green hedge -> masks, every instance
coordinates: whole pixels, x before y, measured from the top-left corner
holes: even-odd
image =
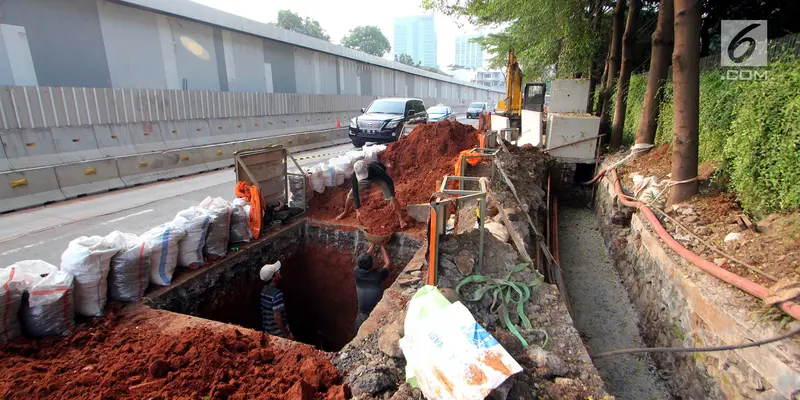
[[[720,174],[730,178],[730,186],[745,209],[756,212],[789,211],[800,209],[800,60],[772,62],[767,70],[768,80],[740,81],[725,80],[721,70],[701,73],[700,94],[699,158],[701,163],[712,162],[721,166]],[[661,105],[655,144],[672,144],[674,130],[672,81],[665,83],[664,99]],[[638,92],[632,86],[629,93],[635,96]],[[638,103],[639,99],[628,99],[629,104]]]

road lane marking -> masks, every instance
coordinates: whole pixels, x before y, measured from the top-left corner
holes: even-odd
[[[118,222],[129,218],[144,214],[149,213],[154,211],[154,209],[149,209],[139,212],[135,213],[122,217],[110,220],[102,223],[102,225],[106,225],[112,223]]]

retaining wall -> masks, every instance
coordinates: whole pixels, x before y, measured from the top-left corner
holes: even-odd
[[[598,184],[595,205],[599,224],[621,276],[641,317],[644,341],[650,347],[708,347],[739,344],[779,336],[776,323],[760,320],[753,313],[763,308],[760,302],[691,265],[668,249],[640,215],[627,208],[616,205],[613,185],[607,177]],[[666,373],[672,394],[681,398],[738,399],[777,399],[792,398],[800,389],[800,349],[791,339],[772,344],[740,350],[704,353],[651,353],[652,357]]]
[[[233,151],[279,144],[295,151],[348,142],[347,129],[350,119],[377,97],[354,95],[330,95],[141,89],[38,87],[0,87],[0,196],[0,213],[140,184],[202,172],[233,165]],[[437,98],[425,98],[426,104],[438,104]],[[338,120],[342,128],[336,129]]]

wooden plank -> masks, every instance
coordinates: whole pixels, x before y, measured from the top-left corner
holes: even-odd
[[[526,250],[522,239],[514,228],[502,205],[496,200],[491,190],[487,190],[487,194],[490,201],[495,204],[504,223],[522,259],[530,265],[533,270],[535,265]]]

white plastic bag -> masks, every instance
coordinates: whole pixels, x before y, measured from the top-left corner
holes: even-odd
[[[151,260],[151,248],[146,240],[134,234],[113,231],[105,238],[122,249],[110,261],[110,269],[108,281],[109,291],[109,297],[113,300],[128,302],[134,302],[140,300],[148,286],[150,279],[149,275]]]
[[[414,387],[419,387],[427,399],[481,400],[511,376],[523,370],[511,356],[474,318],[466,307],[459,302],[450,304],[434,286],[425,286],[418,291],[409,303],[405,324],[405,336],[399,342],[407,361],[406,372],[407,376],[406,380]]]
[[[203,248],[205,245],[207,233],[211,218],[206,210],[199,207],[191,207],[178,213],[172,222],[174,226],[178,227],[186,232],[185,237],[180,241],[179,246],[178,265],[187,268],[198,268],[204,266],[203,253]]]
[[[144,233],[140,238],[144,240],[151,249],[149,274],[151,283],[157,285],[166,286],[171,284],[173,274],[177,264],[179,248],[178,242],[185,237],[186,232],[170,223],[166,223],[158,226]]]
[[[117,247],[100,236],[85,237],[85,236],[73,240],[69,243],[68,247],[62,255],[60,269],[70,273],[74,276],[75,306],[76,313],[86,316],[101,316],[107,300],[108,285],[107,280],[110,267],[110,260],[121,248]]]
[[[229,236],[229,242],[234,243],[249,242],[251,239],[251,232],[249,226],[249,204],[243,198],[237,198],[232,201],[232,207]]]
[[[18,272],[22,274],[27,284],[27,296],[24,295],[19,314],[23,332],[28,336],[35,337],[60,336],[70,334],[74,324],[74,278],[70,273],[60,270],[55,266],[40,260],[28,260],[15,263],[12,267],[16,267]]]
[[[210,217],[210,223],[204,249],[204,253],[214,258],[224,257],[227,253],[230,231],[232,208],[232,204],[228,201],[220,197],[214,198],[208,197],[199,205],[207,211]]]
[[[26,285],[21,275],[14,266],[0,269],[0,320],[0,340],[5,341],[9,340],[21,334],[21,326],[18,318],[18,314],[20,307],[23,293],[26,287]]]
[[[353,166],[351,163],[351,158],[345,155],[330,160],[330,164],[335,167],[337,173],[342,173],[344,178],[343,180],[351,177],[353,173]]]

